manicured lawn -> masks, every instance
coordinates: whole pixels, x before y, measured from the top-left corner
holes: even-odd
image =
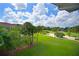
[[[65,35],[76,36],[74,37],[79,37],[79,33],[69,32],[64,32]]]
[[[68,40],[59,39],[46,36],[42,34],[39,34],[38,37],[38,44],[35,43],[35,46],[31,48],[25,49],[16,53],[16,55],[29,56],[71,56],[74,55],[72,56],[79,55],[79,42]],[[35,33],[35,38],[37,38],[37,36]],[[36,39],[35,40],[36,42]]]

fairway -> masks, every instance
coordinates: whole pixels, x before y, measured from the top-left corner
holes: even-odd
[[[37,34],[35,34],[34,38],[35,36],[35,42],[36,42],[32,48],[28,48],[23,50],[16,53],[16,55],[27,56],[79,56],[79,42],[78,42],[71,40],[62,39],[50,37],[48,36],[43,35],[45,34],[39,34],[37,37]],[[38,37],[38,42],[37,43],[37,39]]]
[[[0,3],[0,56],[79,56],[79,3],[52,3],[54,2],[48,3],[28,3],[24,2],[26,3]]]

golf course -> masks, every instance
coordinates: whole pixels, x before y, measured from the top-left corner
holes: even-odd
[[[35,34],[34,36],[35,36],[36,40],[35,40],[36,43],[34,45],[32,48],[28,48],[21,51],[17,52],[16,55],[26,56],[27,55],[27,56],[76,56],[79,55],[79,42],[76,41],[73,41],[73,40],[67,40],[67,39],[58,39],[58,38],[53,38],[53,37],[50,37],[43,34]],[[37,39],[38,38],[38,40]],[[38,36],[37,36],[38,35]],[[38,41],[38,42],[37,42]]]
[[[79,56],[79,3],[75,4],[77,3],[0,3],[0,56]]]

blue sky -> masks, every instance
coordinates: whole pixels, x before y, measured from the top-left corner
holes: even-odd
[[[54,5],[55,4],[45,3],[0,3],[0,22],[6,22],[16,24],[24,24],[25,22],[29,22],[36,26],[40,26],[53,27],[69,27],[79,25],[79,10],[78,10],[71,12],[71,13],[65,10],[59,10],[58,6]]]
[[[14,6],[10,3],[0,3],[0,18],[1,18],[5,15],[4,11],[6,7],[7,9],[9,7],[15,12],[21,11],[22,12],[30,12],[31,14],[33,6],[37,5],[35,4],[37,3],[28,3],[26,9],[22,10],[15,10]],[[57,7],[57,6],[52,4],[46,3],[45,2],[45,7],[48,8],[48,13],[47,14],[49,17],[51,13],[52,14],[56,15],[58,11],[59,10],[55,10],[53,9]]]

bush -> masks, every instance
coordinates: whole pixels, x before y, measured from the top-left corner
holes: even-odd
[[[2,29],[2,30],[0,30],[1,32],[0,32],[0,42],[1,44],[4,43],[2,46],[5,48],[2,48],[2,49],[5,49],[5,50],[11,50],[11,49],[15,49],[16,43],[19,42],[20,39],[20,34],[19,31],[15,31],[15,30],[9,30],[9,31],[6,31]],[[17,40],[18,40],[15,44],[13,44]],[[1,48],[0,49],[1,49]]]
[[[65,34],[61,32],[56,32],[55,35],[60,38],[64,38],[63,37]]]
[[[2,46],[4,42],[3,43],[3,38],[4,37],[0,36],[0,46]]]
[[[79,40],[79,37],[76,37],[75,40]]]
[[[43,30],[42,33],[45,34],[50,33],[48,30]]]

